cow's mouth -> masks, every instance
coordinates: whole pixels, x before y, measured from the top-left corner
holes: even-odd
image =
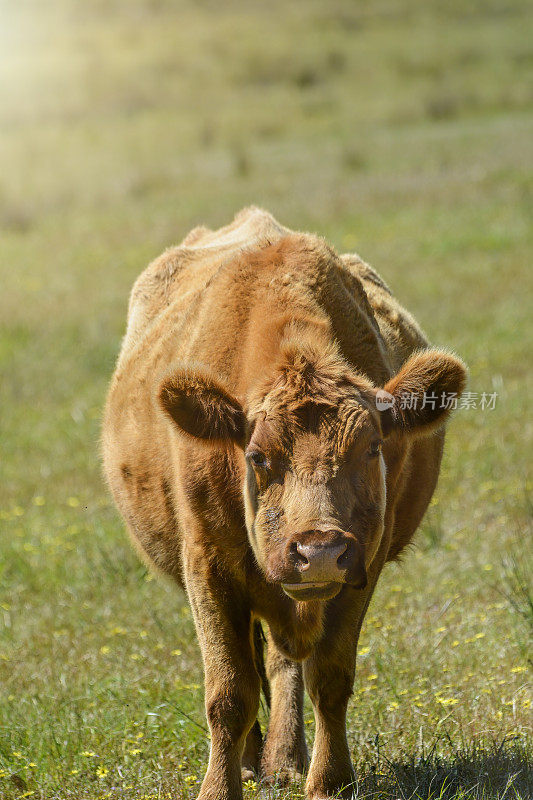
[[[336,596],[342,588],[343,584],[338,582],[301,582],[299,583],[282,583],[283,591],[291,598],[298,601],[317,600],[329,600]]]

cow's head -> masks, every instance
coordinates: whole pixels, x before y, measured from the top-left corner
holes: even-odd
[[[400,445],[408,439],[432,434],[447,418],[450,408],[441,399],[460,395],[465,382],[465,367],[459,359],[439,350],[426,350],[414,355],[381,390],[349,367],[332,345],[318,354],[302,344],[287,344],[274,371],[240,402],[212,375],[200,369],[178,369],[161,384],[159,403],[182,432],[203,440],[237,445],[244,455],[243,494],[248,537],[258,563],[268,581],[280,584],[287,595],[297,600],[330,599],[337,594],[345,583],[361,589],[367,584],[367,570],[376,553],[383,533],[386,504],[386,460],[382,451],[383,442]]]

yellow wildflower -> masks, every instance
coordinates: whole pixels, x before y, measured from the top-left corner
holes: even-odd
[[[448,698],[444,697],[436,696],[436,701],[440,704],[444,706],[452,706],[458,704],[459,700],[455,698]]]

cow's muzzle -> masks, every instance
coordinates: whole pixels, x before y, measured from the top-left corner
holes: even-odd
[[[364,562],[364,549],[351,534],[335,530],[318,531],[314,530],[297,535],[288,545],[288,557],[293,568],[291,578],[282,583],[283,590],[291,597],[298,600],[329,599],[338,594],[344,584],[348,584],[355,588],[361,589],[366,586],[367,580]]]

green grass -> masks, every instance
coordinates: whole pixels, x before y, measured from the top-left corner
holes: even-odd
[[[377,268],[436,343],[456,349],[470,365],[470,391],[499,393],[494,411],[459,410],[450,426],[440,486],[414,547],[401,564],[387,567],[367,617],[349,720],[349,739],[364,798],[436,798],[530,798],[532,791],[528,652],[531,647],[531,477],[527,471],[532,444],[530,416],[532,138],[530,29],[525,0],[432,3],[392,0],[360,5],[343,0],[258,4],[129,0],[0,3],[0,438],[0,798],[192,798],[205,768],[208,749],[203,703],[201,660],[184,596],[148,575],[129,547],[121,522],[102,483],[98,450],[101,407],[123,332],[129,286],[146,263],[196,224],[223,225],[248,202],[266,206],[287,226],[320,232],[341,251],[354,249]],[[302,797],[298,786],[287,792],[262,790],[272,800]],[[305,713],[312,740],[312,712]]]

